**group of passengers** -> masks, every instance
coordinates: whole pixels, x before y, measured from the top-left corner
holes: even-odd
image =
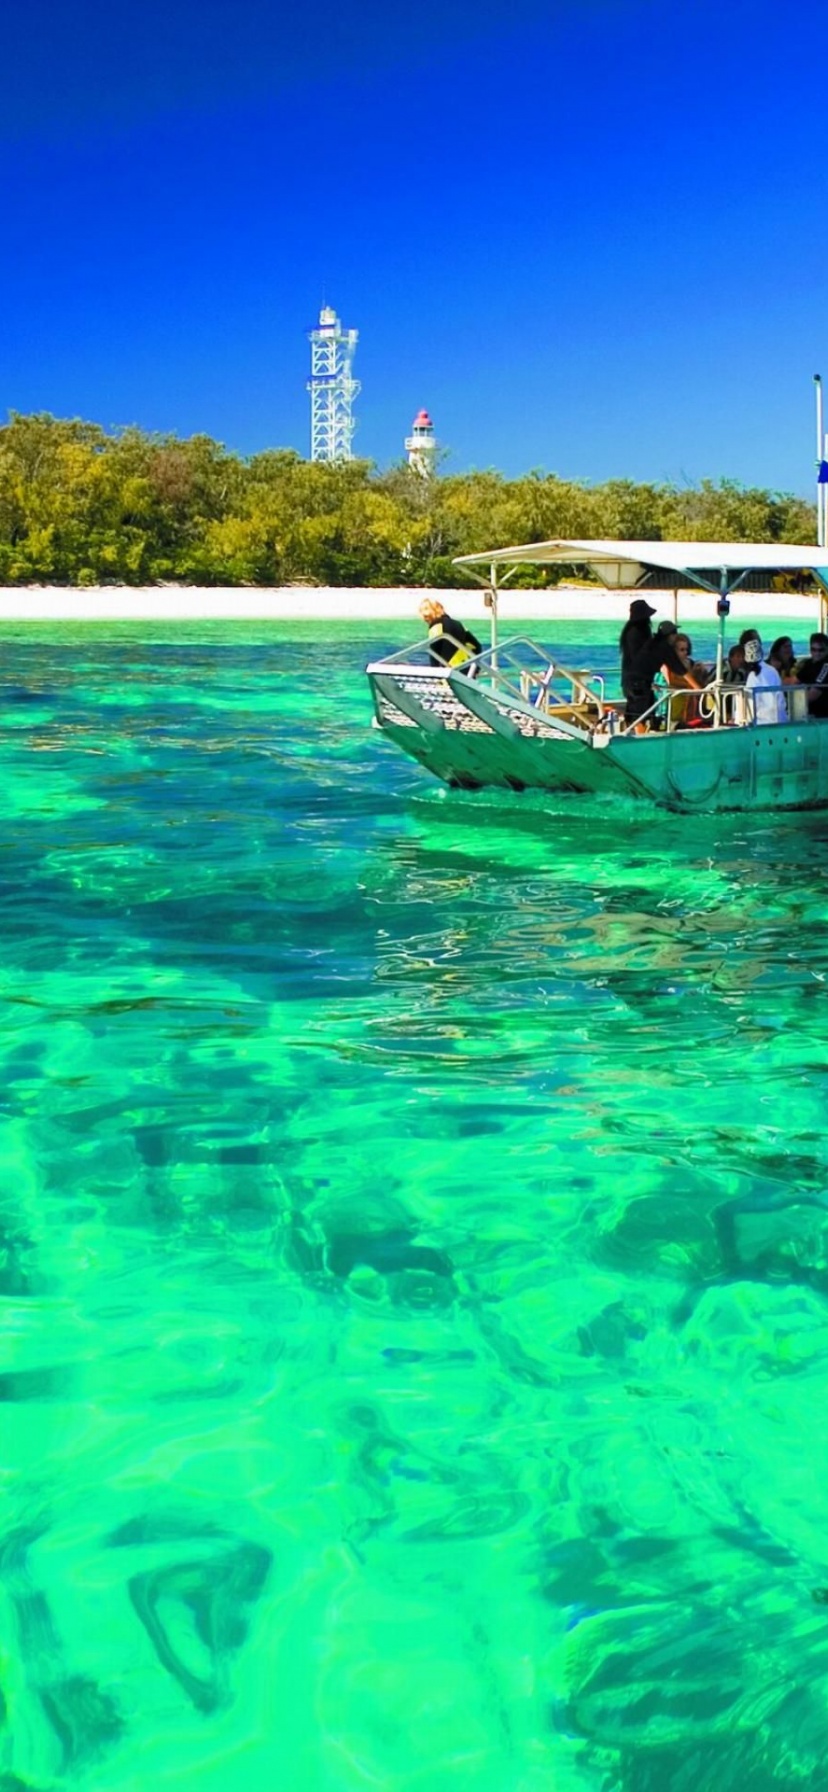
[[[669,689],[700,693],[716,676],[715,668],[694,659],[691,639],[672,621],[664,621],[653,631],[654,608],[641,597],[630,602],[629,618],[620,635],[621,682],[625,700],[625,721],[639,732],[661,725],[658,715],[650,715],[656,702],[656,680],[660,677]],[[777,637],[766,656],[758,630],[747,627],[729,651],[722,674],[724,685],[744,687],[753,697],[753,712],[758,723],[785,722],[789,716],[783,687],[792,685],[807,686],[810,715],[828,720],[828,635],[817,631],[810,636],[808,656],[797,659],[791,636]],[[671,700],[672,726],[696,727],[712,720],[712,705],[703,705],[698,695]]]

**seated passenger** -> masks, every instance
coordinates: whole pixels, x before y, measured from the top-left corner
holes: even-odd
[[[780,675],[776,668],[763,662],[763,650],[761,641],[756,638],[747,640],[744,651],[747,668],[746,690],[753,698],[754,719],[757,724],[774,724],[787,721],[787,708]]]
[[[426,597],[419,606],[419,614],[428,627],[429,652],[432,663],[458,669],[463,666],[475,655],[482,651],[480,642],[463,624],[448,616],[441,601]]]
[[[776,639],[771,646],[767,658],[767,664],[774,667],[779,673],[783,684],[794,684],[798,682],[795,669],[796,658],[791,637],[784,636]]]
[[[674,648],[684,670],[680,673],[676,672],[669,663],[664,665],[664,676],[667,686],[672,689],[687,690],[694,688],[691,682],[696,676],[692,660],[692,643],[686,634],[680,632],[675,635]],[[686,697],[673,697],[668,708],[672,727],[684,727],[699,720],[699,716],[697,699]],[[696,679],[697,684],[704,681]]]
[[[712,669],[703,663],[693,658],[692,642],[687,634],[680,632],[677,638],[677,650],[684,663],[687,670],[695,679],[699,686],[709,682],[713,675]]]
[[[809,647],[809,657],[799,662],[796,671],[798,682],[810,687],[808,695],[810,715],[819,719],[828,719],[828,636],[820,632],[815,632],[810,636]]]
[[[723,667],[722,682],[730,686],[744,685],[747,677],[747,669],[745,661],[745,646],[738,642],[729,649],[726,661]]]
[[[737,642],[729,649],[722,671],[722,684],[732,687],[742,687],[746,684],[747,670],[745,659],[745,647]],[[723,719],[729,723],[745,718],[733,697],[725,697],[724,702]]]

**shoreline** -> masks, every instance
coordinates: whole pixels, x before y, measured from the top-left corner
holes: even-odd
[[[419,629],[418,606],[427,595],[439,599],[458,620],[488,624],[482,590],[343,588],[208,588],[167,586],[147,588],[0,587],[0,622],[216,621],[317,622],[410,622]],[[524,622],[626,621],[631,593],[560,586],[551,591],[503,589],[498,603],[501,634]],[[775,592],[748,592],[735,594],[729,631],[745,620],[771,617],[819,626],[819,597]],[[660,615],[715,624],[717,603],[712,593],[664,589],[645,593]]]

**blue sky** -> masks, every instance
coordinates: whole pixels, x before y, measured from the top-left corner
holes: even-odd
[[[514,0],[359,1],[327,11],[267,0],[29,0],[6,17],[0,99],[0,167],[4,196],[0,409],[43,410],[185,434],[205,430],[241,452],[308,444],[307,332],[325,298],[360,332],[357,450],[385,464],[398,457],[415,410],[429,407],[453,470],[492,465],[514,474],[536,466],[577,478],[696,479],[721,476],[808,492],[814,475],[812,373],[828,373],[824,157],[820,147],[824,13],[810,0]]]

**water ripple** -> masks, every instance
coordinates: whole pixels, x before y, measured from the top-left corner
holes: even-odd
[[[281,1784],[322,1792],[378,1787],[485,1792],[814,1792],[824,1781],[828,1466],[819,1420],[828,1390],[828,1145],[825,1137],[828,824],[818,817],[670,817],[626,801],[441,792],[372,733],[361,665],[383,643],[347,630],[275,635],[248,624],[145,637],[134,628],[11,631],[3,646],[8,695],[0,803],[4,1116],[0,1122],[0,1409],[3,1415],[0,1568],[0,1788],[138,1790],[155,1780],[208,1792]],[[607,631],[591,630],[596,665],[613,658]]]

